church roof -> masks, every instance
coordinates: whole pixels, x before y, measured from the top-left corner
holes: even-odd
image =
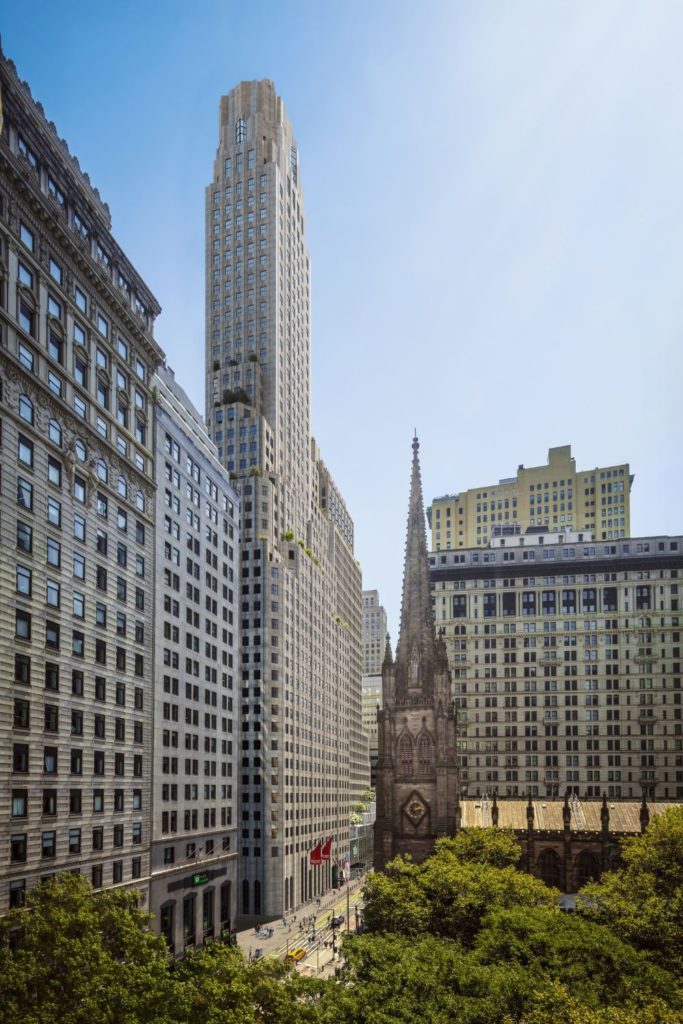
[[[641,803],[633,801],[607,801],[610,833],[636,834],[641,832],[640,816]],[[571,817],[571,831],[601,832],[601,800],[585,801],[575,800],[569,802]],[[538,800],[531,800],[534,813],[534,830],[539,831],[563,831],[563,800]],[[481,798],[476,800],[469,799],[461,800],[461,824],[464,828],[492,826],[492,799]],[[498,800],[498,827],[511,828],[518,831],[527,829],[527,800]],[[651,818],[678,804],[671,802],[651,802],[647,806]]]

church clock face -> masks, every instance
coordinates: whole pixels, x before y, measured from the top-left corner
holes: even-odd
[[[410,798],[403,811],[415,828],[417,827],[424,817],[427,811],[425,804],[416,792]]]

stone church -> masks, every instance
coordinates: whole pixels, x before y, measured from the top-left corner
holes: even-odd
[[[430,590],[424,510],[418,453],[419,443],[416,437],[413,441],[413,456],[399,640],[394,661],[388,641],[382,671],[383,706],[378,715],[377,808],[375,831],[374,868],[380,871],[395,855],[409,853],[419,862],[432,852],[436,837],[454,835],[459,825],[459,778],[456,756],[456,726],[445,643],[436,633]]]

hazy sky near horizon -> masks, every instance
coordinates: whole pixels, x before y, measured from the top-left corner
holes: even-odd
[[[396,641],[413,429],[419,430],[425,499],[494,481],[546,460],[548,447],[571,443],[579,469],[629,460],[635,479],[632,494],[632,533],[683,533],[683,385],[683,4],[672,1],[479,2],[382,0],[361,2],[233,0],[119,0],[113,5],[38,2],[5,6],[0,23],[3,47],[111,208],[114,234],[164,307],[155,333],[179,379],[201,412],[204,404],[204,187],[211,181],[220,97],[242,79],[270,77],[284,100],[298,140],[312,270],[312,422],[315,435],[356,523],[356,549],[367,588],[378,588]]]

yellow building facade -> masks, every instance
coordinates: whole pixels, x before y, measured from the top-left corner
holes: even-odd
[[[488,545],[498,528],[517,526],[524,532],[528,528],[590,530],[595,539],[611,540],[630,536],[630,490],[633,479],[628,463],[577,471],[570,444],[549,449],[547,465],[532,467],[520,465],[514,477],[501,479],[498,483],[436,498],[427,510],[433,551]]]

